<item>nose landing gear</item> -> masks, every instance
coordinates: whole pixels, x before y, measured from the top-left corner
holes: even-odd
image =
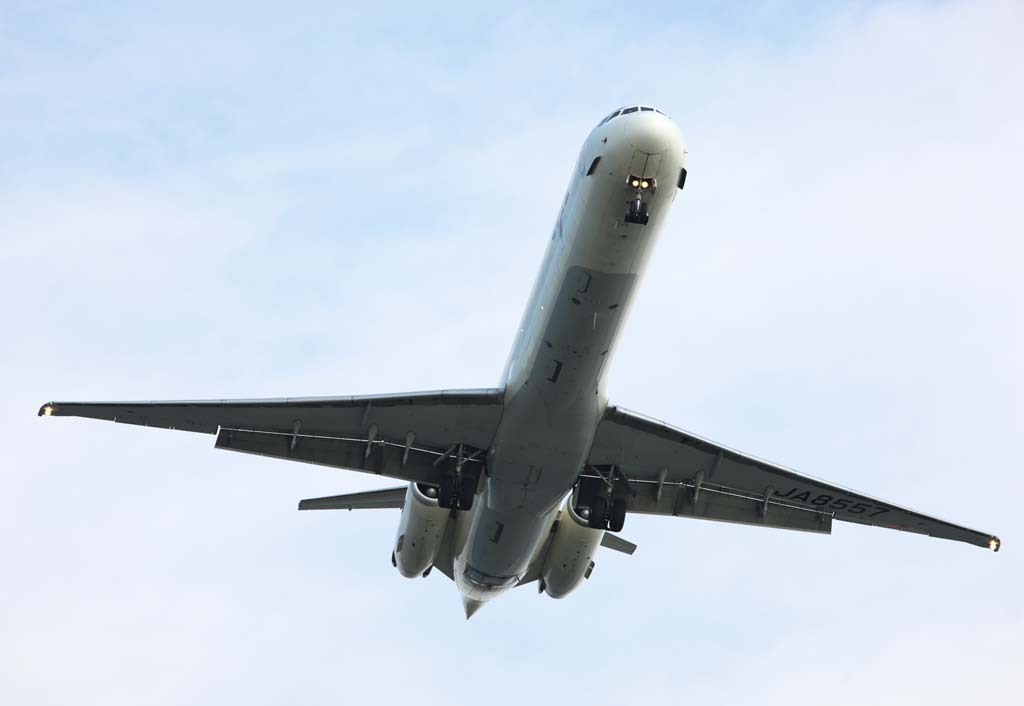
[[[638,195],[635,200],[630,201],[628,209],[625,218],[625,222],[642,225],[647,225],[649,218],[647,211],[648,206],[646,202],[641,200],[641,197]]]
[[[650,177],[643,177],[632,175],[627,177],[626,188],[630,195],[627,205],[627,210],[624,222],[642,225],[646,225],[649,221],[647,196],[654,194],[657,188],[655,179]]]

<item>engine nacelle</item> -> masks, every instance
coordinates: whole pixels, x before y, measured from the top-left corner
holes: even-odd
[[[417,483],[410,483],[405,498],[393,554],[395,565],[404,577],[411,578],[422,576],[426,570],[432,566],[443,538],[449,517],[450,511],[438,506],[436,489],[429,486],[420,487]]]
[[[542,571],[542,578],[545,592],[552,598],[563,598],[576,588],[584,578],[589,578],[594,565],[593,558],[604,534],[604,529],[593,529],[589,527],[587,521],[579,517],[573,509],[571,497],[560,512],[556,531]]]

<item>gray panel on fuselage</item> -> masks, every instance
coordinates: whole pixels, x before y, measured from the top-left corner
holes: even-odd
[[[636,275],[631,273],[617,274],[594,271],[580,266],[569,267],[543,336],[543,342],[529,378],[529,384],[538,386],[549,405],[559,408],[578,396],[595,394],[603,367],[619,325],[623,309],[635,285]]]

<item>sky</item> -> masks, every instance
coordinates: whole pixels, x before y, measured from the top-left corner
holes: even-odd
[[[0,677],[5,704],[513,703],[569,698],[590,704],[1017,703],[1024,654],[1020,459],[1024,211],[1018,190],[1024,149],[1023,8],[1018,2],[762,3],[606,2],[426,7],[421,3],[44,3],[0,0],[0,375],[5,443],[0,446]],[[654,103],[679,123],[689,144],[689,175],[655,251],[609,374],[610,401],[798,470],[1002,537],[1001,552],[837,522],[830,537],[673,518],[629,517],[623,535],[640,546],[634,557],[602,552],[591,580],[561,602],[517,589],[465,621],[455,587],[441,575],[406,581],[389,565],[397,512],[296,513],[298,499],[380,487],[371,476],[216,451],[210,436],[35,415],[46,400],[171,399],[336,395],[495,386],[582,141],[599,119],[619,105]]]

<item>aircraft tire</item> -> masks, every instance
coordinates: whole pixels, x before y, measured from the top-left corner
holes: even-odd
[[[455,489],[454,478],[446,475],[441,481],[438,491],[438,506],[447,509],[454,507],[455,497]]]
[[[622,530],[624,525],[626,514],[626,503],[624,498],[618,498],[613,501],[610,514],[609,523],[609,529],[614,532],[618,532]]]
[[[601,529],[605,528],[607,520],[607,499],[602,496],[597,496],[591,501],[590,514],[588,520],[589,527],[596,529]]]
[[[473,504],[475,493],[475,485],[470,479],[464,478],[459,489],[458,500],[459,508],[462,510],[470,510]]]

